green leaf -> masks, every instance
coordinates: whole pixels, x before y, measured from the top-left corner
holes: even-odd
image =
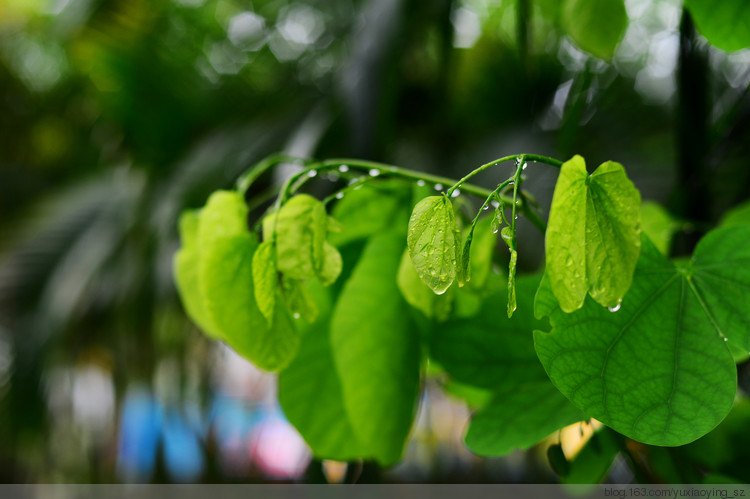
[[[720,226],[724,227],[750,224],[750,202],[746,202],[732,208],[724,214],[720,221]]]
[[[517,307],[516,287],[516,282],[515,278],[517,262],[517,251],[512,248],[509,261],[509,271],[507,289],[508,294],[507,307],[507,317],[511,318]]]
[[[455,220],[452,206],[450,200],[444,196],[431,196],[422,200],[415,206],[410,219],[407,240],[410,256],[419,277],[426,284],[437,294],[443,294],[457,277],[461,255],[461,237]]]
[[[419,277],[413,265],[409,256],[408,250],[405,249],[402,256],[399,267],[397,277],[397,281],[398,287],[402,295],[408,304],[419,310],[428,318],[435,318],[439,321],[446,320],[450,314],[452,308],[454,293],[449,291],[441,295],[436,295]]]
[[[486,298],[479,313],[474,318],[450,320],[434,330],[430,338],[430,354],[456,381],[497,391],[508,390],[525,382],[544,381],[548,379],[534,349],[532,334],[533,329],[547,326],[546,321],[536,320],[532,314],[533,299],[540,280],[539,276],[523,276],[518,279],[518,299],[521,307],[511,320],[498,311],[498,305],[507,302],[507,296],[504,288]]]
[[[340,247],[353,241],[363,239],[393,228],[395,224],[404,224],[408,216],[407,205],[410,193],[403,183],[370,181],[356,190],[350,191],[340,200],[335,203],[332,213],[333,217],[340,222],[342,229],[339,233],[331,234],[330,241],[333,245]]]
[[[248,212],[243,196],[235,191],[215,191],[209,198],[205,206],[201,211],[197,234],[197,243],[201,250],[210,246],[215,239],[249,233],[247,221]]]
[[[600,483],[606,476],[615,458],[624,444],[622,436],[608,428],[604,427],[597,431],[575,457],[569,461],[569,473],[561,478],[561,482],[569,484],[591,484]],[[590,494],[594,490],[583,487],[580,491],[584,494]]]
[[[723,50],[731,52],[750,47],[750,3],[744,0],[723,0],[719,1],[701,0],[685,0],[685,6],[689,11],[699,32],[713,45]]]
[[[341,255],[335,247],[328,242],[324,242],[323,249],[323,256],[321,268],[317,271],[317,275],[320,282],[327,286],[335,282],[338,277],[341,273],[343,267],[343,263]]]
[[[651,201],[643,201],[641,208],[641,223],[643,231],[663,254],[668,255],[672,239],[674,235],[680,228],[680,224],[659,204]]]
[[[487,279],[490,273],[492,265],[492,258],[495,247],[495,238],[491,228],[492,216],[486,216],[478,220],[477,224],[471,226],[466,235],[462,253],[462,263],[465,282],[470,282],[472,290],[483,290]]]
[[[331,341],[334,359],[338,372],[347,374],[341,378],[345,407],[358,441],[372,452],[374,458],[383,465],[393,464],[400,458],[413,418],[419,385],[420,347],[417,333],[409,321],[405,304],[402,300],[396,284],[396,275],[403,250],[403,233],[399,231],[372,236],[351,276],[343,287],[331,320]]]
[[[262,369],[270,371],[282,369],[292,360],[299,346],[299,335],[280,299],[276,301],[271,329],[255,303],[252,265],[253,255],[258,245],[249,233],[236,236],[217,238],[204,251],[200,262],[199,275],[200,291],[204,299],[208,317],[225,342],[240,354]]]
[[[276,268],[276,253],[274,244],[269,241],[265,241],[258,246],[254,254],[252,264],[252,269],[255,299],[259,309],[270,325],[272,324],[278,285],[278,274]]]
[[[340,264],[336,273],[337,258],[325,240],[328,230],[328,219],[323,204],[312,196],[301,194],[293,197],[282,206],[279,212],[268,215],[263,221],[264,240],[272,240],[274,232],[274,225],[278,224],[276,231],[277,266],[279,271],[290,278],[303,280],[316,277],[326,282],[333,282],[340,271]],[[340,262],[340,254],[337,261]]]
[[[578,155],[562,165],[553,196],[546,236],[546,250],[547,272],[553,292],[564,312],[573,312],[582,306],[587,292],[602,306],[616,306],[628,290],[640,250],[640,195],[626,175],[622,165],[612,162],[602,163],[592,175],[587,174],[584,159]]]
[[[327,308],[330,304],[322,304],[321,320],[312,325],[303,337],[297,358],[279,375],[278,398],[285,415],[300,433],[311,448],[314,455],[320,459],[331,459],[344,461],[372,457],[359,443],[349,420],[344,404],[342,384],[331,352],[330,331]]]
[[[490,404],[479,411],[472,419],[465,438],[466,445],[474,452],[483,456],[498,456],[505,455],[518,448],[527,449],[550,434],[567,425],[586,419],[585,415],[575,407],[548,381],[522,384],[504,392],[498,393]]]
[[[310,324],[315,321],[319,314],[318,306],[306,288],[316,281],[306,281],[311,284],[307,284],[303,281],[282,277],[282,293],[287,307],[295,318],[301,318]]]
[[[623,0],[563,0],[561,8],[561,26],[580,48],[597,57],[608,60],[612,58],[618,45],[625,33],[628,23],[628,17]]]
[[[628,437],[651,445],[672,446],[683,445],[707,433],[721,421],[730,409],[736,392],[736,371],[733,359],[723,337],[744,345],[749,331],[744,305],[750,296],[750,273],[742,264],[750,260],[750,249],[746,243],[750,236],[750,226],[715,230],[699,242],[690,265],[677,267],[664,257],[644,235],[642,250],[630,290],[620,306],[612,312],[596,305],[589,298],[580,310],[568,315],[553,304],[550,287],[543,283],[537,295],[537,313],[549,313],[552,329],[550,333],[536,331],[534,335],[537,353],[553,383],[581,410]]]
[[[204,300],[199,288],[198,271],[200,260],[200,253],[198,245],[198,233],[199,215],[197,211],[186,211],[181,215],[179,224],[182,246],[175,255],[173,263],[173,271],[177,289],[186,312],[191,319],[208,335],[214,338],[220,339],[221,335],[212,324],[207,313]]]

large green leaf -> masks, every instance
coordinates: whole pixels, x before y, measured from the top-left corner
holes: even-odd
[[[533,313],[534,294],[539,284],[540,276],[522,276],[517,281],[520,310],[510,319],[502,312],[504,303],[508,301],[505,286],[500,286],[500,291],[485,298],[478,314],[474,318],[451,320],[435,329],[430,337],[430,355],[457,381],[471,385],[501,391],[526,382],[548,380],[534,349],[532,333],[534,329],[547,327],[547,322],[535,319]]]
[[[434,318],[440,321],[446,320],[449,316],[452,309],[455,292],[452,287],[447,292],[437,296],[419,277],[409,256],[408,249],[405,249],[402,256],[399,267],[397,277],[397,281],[398,287],[402,295],[408,304],[419,310],[428,318]]]
[[[600,58],[611,59],[618,44],[624,35],[628,24],[628,17],[623,0],[563,0],[561,11],[561,26],[580,48]]]
[[[285,415],[300,433],[311,448],[314,455],[322,459],[349,460],[372,457],[359,443],[345,411],[341,381],[333,359],[330,340],[330,300],[325,289],[317,289],[314,295],[319,298],[314,305],[320,309],[320,320],[314,323],[303,335],[298,355],[290,365],[279,374],[278,398]]]
[[[283,368],[292,360],[299,346],[299,334],[279,296],[276,300],[271,329],[259,310],[254,295],[252,264],[253,256],[258,244],[249,233],[236,236],[217,238],[203,251],[199,269],[199,283],[209,319],[228,345],[262,369],[273,371]]]
[[[422,200],[415,206],[410,219],[407,240],[410,256],[419,277],[426,284],[437,294],[443,294],[456,278],[460,271],[461,245],[461,236],[456,223],[451,202],[447,197],[443,196],[431,196]]]
[[[214,239],[248,233],[247,219],[248,211],[242,195],[235,191],[214,191],[200,212],[199,223],[197,230],[197,244],[201,251],[211,245]]]
[[[489,405],[483,408],[473,417],[465,438],[466,445],[475,453],[485,456],[497,456],[504,455],[518,448],[525,449],[533,445],[550,434],[570,424],[586,419],[585,415],[568,401],[548,380],[539,382],[522,384],[497,394]]]
[[[640,195],[626,175],[622,165],[612,162],[607,162],[599,166],[593,174],[587,175],[584,159],[578,155],[562,165],[553,196],[546,236],[546,250],[547,274],[554,294],[564,312],[571,312],[581,307],[588,292],[602,306],[615,307],[629,288],[640,249]]]
[[[698,31],[713,45],[725,51],[736,51],[750,47],[750,3],[745,0],[723,0],[719,1],[707,0],[685,0],[685,7],[690,11]]]
[[[583,308],[571,314],[564,313],[557,305],[547,281],[543,281],[537,296],[537,313],[549,315],[552,326],[551,333],[534,332],[536,350],[551,380],[572,402],[588,414],[626,436],[648,444],[668,446],[684,445],[707,433],[721,421],[730,409],[736,392],[736,368],[726,340],[748,349],[747,305],[750,301],[750,271],[747,266],[750,256],[750,227],[742,226],[714,230],[699,243],[690,262],[678,267],[665,258],[645,236],[633,283],[619,310],[611,312],[587,300]]]
[[[413,418],[419,384],[420,349],[417,333],[408,320],[407,310],[396,284],[396,275],[403,249],[403,232],[398,231],[375,236],[371,238],[351,276],[344,286],[334,311],[331,326],[331,341],[335,365],[340,374],[345,407],[358,441],[382,464],[393,464],[400,458]]]

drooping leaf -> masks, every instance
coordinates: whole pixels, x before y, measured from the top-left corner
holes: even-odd
[[[326,282],[333,282],[340,271],[336,272],[337,259],[333,252],[338,252],[331,246],[326,244],[326,236],[328,232],[328,219],[324,207],[320,201],[306,194],[300,194],[289,199],[281,208],[278,214],[272,213],[263,220],[263,229],[264,239],[270,241],[274,236],[274,225],[278,224],[275,231],[275,237],[277,254],[276,258],[278,270],[290,278],[302,280],[312,278],[318,278]]]
[[[466,235],[462,252],[462,262],[464,277],[465,281],[470,283],[472,289],[479,290],[483,289],[492,266],[492,257],[495,246],[495,237],[491,230],[492,216],[485,216],[478,221],[475,225],[470,228]]]
[[[565,426],[586,419],[585,415],[568,401],[547,379],[546,381],[522,384],[506,391],[498,393],[490,404],[482,409],[473,417],[465,438],[466,445],[475,453],[485,456],[499,456],[504,455],[518,448],[525,449],[533,445],[547,436]]]
[[[242,195],[235,191],[215,191],[209,198],[200,213],[197,235],[197,244],[201,249],[208,248],[212,243],[214,239],[234,236],[248,233],[247,217],[248,211]]]
[[[278,398],[285,415],[300,433],[311,448],[314,455],[321,459],[349,460],[372,457],[359,443],[349,420],[344,404],[341,380],[332,356],[330,337],[330,297],[322,302],[318,299],[314,306],[321,309],[320,320],[314,323],[303,336],[298,355],[290,365],[279,374]]]
[[[358,441],[382,464],[392,464],[399,459],[413,419],[419,383],[420,350],[417,333],[409,322],[406,308],[396,284],[396,276],[403,249],[403,232],[397,231],[373,236],[368,243],[357,265],[342,290],[331,320],[331,343],[335,365],[339,373],[347,373],[341,379],[345,407]]]
[[[713,45],[723,50],[731,52],[750,47],[750,4],[744,0],[724,0],[720,1],[700,0],[685,0],[685,6],[689,11],[699,32]]]
[[[335,247],[326,241],[323,246],[323,258],[321,267],[317,272],[318,278],[320,282],[327,286],[335,282],[338,277],[341,273],[343,267],[343,263],[341,255]]]
[[[230,237],[217,238],[202,254],[199,271],[200,290],[205,302],[208,317],[225,342],[240,354],[262,369],[273,371],[283,368],[292,360],[299,346],[299,334],[281,300],[277,297],[271,328],[261,313],[255,301],[252,264],[253,256],[258,244],[249,233]]]
[[[453,306],[454,293],[449,290],[441,295],[436,295],[419,277],[412,263],[407,250],[405,249],[400,262],[397,277],[397,281],[398,287],[402,295],[408,304],[419,310],[428,318],[434,318],[440,321],[446,320],[449,316]]]
[[[614,54],[617,46],[624,35],[628,24],[628,17],[623,0],[563,0],[561,7],[561,26],[580,48],[600,58],[610,60]]]
[[[271,326],[272,324],[278,285],[278,274],[276,268],[276,253],[274,244],[269,241],[265,241],[258,246],[254,254],[252,264],[252,269],[255,298],[258,308]]]
[[[453,208],[449,199],[444,196],[430,196],[417,203],[410,218],[407,240],[410,256],[419,277],[426,284],[437,294],[443,294],[456,278],[459,272],[461,253],[461,237],[454,217]]]
[[[191,319],[209,336],[220,339],[220,334],[215,328],[208,317],[204,300],[199,288],[198,279],[198,271],[200,259],[200,253],[198,245],[198,232],[199,216],[197,211],[185,211],[180,218],[180,235],[182,246],[175,255],[173,263],[173,271],[177,289],[186,312]]]
[[[540,276],[524,276],[517,279],[518,297],[521,308],[510,320],[497,311],[507,302],[506,289],[502,287],[483,301],[481,310],[476,316],[468,320],[463,318],[448,321],[434,330],[430,338],[430,355],[457,381],[475,386],[499,391],[508,390],[517,385],[527,382],[543,382],[548,379],[534,349],[532,330],[548,326],[546,321],[536,320],[533,315],[534,294],[539,284]]]
[[[593,174],[587,175],[584,159],[578,155],[562,165],[553,196],[545,242],[546,248],[547,274],[554,294],[564,312],[571,312],[581,307],[588,292],[602,306],[616,306],[628,290],[640,250],[640,194],[627,177],[622,166],[613,162],[607,162],[599,166]]]
[[[672,239],[674,235],[680,228],[680,223],[675,220],[662,206],[655,202],[649,201],[644,201],[641,207],[641,223],[643,231],[663,254],[668,255]]]
[[[747,241],[750,237],[750,226],[718,229],[710,233],[699,243],[689,264],[677,267],[664,257],[646,237],[631,288],[615,313],[598,306],[589,298],[580,310],[568,315],[557,307],[548,283],[543,282],[537,295],[537,313],[548,313],[552,326],[551,333],[534,332],[537,353],[553,383],[577,406],[591,416],[630,438],[653,445],[674,446],[689,443],[713,429],[731,409],[736,390],[736,369],[725,339],[747,348],[749,329],[744,306],[750,299],[750,271],[742,267],[750,258]]]

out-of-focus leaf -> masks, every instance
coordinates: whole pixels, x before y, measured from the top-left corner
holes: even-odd
[[[713,45],[725,51],[732,52],[750,47],[750,3],[744,0],[724,0],[720,1],[700,0],[685,0],[684,4],[689,11],[699,32]]]
[[[561,8],[561,24],[566,33],[571,37],[580,48],[600,58],[608,60],[613,56],[616,48],[625,33],[628,23],[628,17],[623,0],[563,0]]]

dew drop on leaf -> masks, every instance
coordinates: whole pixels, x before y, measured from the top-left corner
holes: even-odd
[[[346,165],[340,165],[338,169],[340,173],[345,173],[349,171],[349,167]]]
[[[342,199],[344,197],[344,193],[342,192],[340,192],[335,195],[336,199]]]
[[[425,181],[423,180],[419,180],[418,182],[417,180],[417,185],[421,187],[425,185]]]
[[[459,197],[461,193],[459,189],[455,189],[451,194],[451,197],[454,198]]]
[[[310,170],[307,174],[307,176],[311,178],[316,176],[317,175],[317,171],[315,170]]]
[[[434,189],[437,191],[442,191],[443,187],[443,185],[438,183],[439,184],[435,184]]]
[[[370,176],[375,177],[379,175],[380,175],[380,170],[373,168],[374,169],[370,169],[368,173],[369,173]]]
[[[296,312],[293,315],[294,319],[300,319],[301,316],[300,313]]]
[[[608,307],[608,310],[611,312],[616,312],[620,310],[622,302],[622,299],[620,299],[616,305]]]

